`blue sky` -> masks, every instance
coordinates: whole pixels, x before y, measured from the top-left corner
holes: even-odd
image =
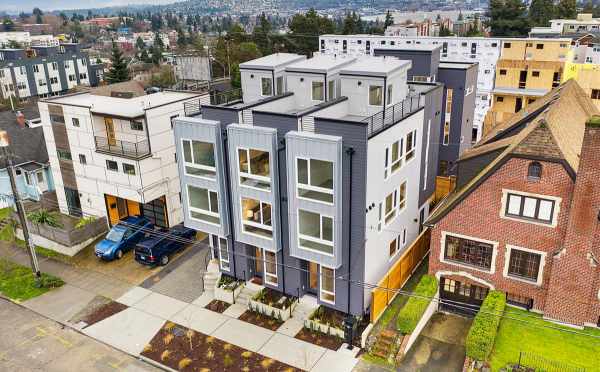
[[[92,8],[97,8],[109,6],[115,6],[133,4],[162,4],[174,2],[176,0],[0,0],[0,11],[6,11],[11,13],[23,11],[30,12],[35,7],[39,7],[43,10],[71,9]]]

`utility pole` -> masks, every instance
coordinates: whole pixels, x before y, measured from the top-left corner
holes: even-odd
[[[14,200],[22,229],[27,250],[30,258],[31,268],[35,277],[36,286],[40,284],[41,275],[35,249],[30,237],[23,204],[16,185],[15,174],[12,152],[10,146],[10,140],[7,131],[0,131],[0,155],[4,157],[7,163],[7,168]]]

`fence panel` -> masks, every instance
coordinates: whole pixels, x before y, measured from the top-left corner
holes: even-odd
[[[394,290],[401,288],[410,277],[415,268],[423,259],[429,250],[430,233],[429,229],[425,229],[401,256],[399,260],[395,263],[380,281],[377,288],[372,291],[371,312],[371,322],[376,322],[379,317],[395,296]]]
[[[444,176],[436,176],[435,202],[437,203],[455,189],[456,185],[456,176],[450,176],[446,177]]]

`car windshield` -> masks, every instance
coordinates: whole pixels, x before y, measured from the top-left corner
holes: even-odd
[[[122,239],[126,231],[126,229],[122,227],[118,226],[114,227],[113,227],[107,235],[106,238],[107,240],[115,242],[120,242]]]

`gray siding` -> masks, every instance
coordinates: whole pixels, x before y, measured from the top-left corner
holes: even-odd
[[[239,114],[237,110],[233,110],[220,107],[216,106],[206,106],[202,105],[202,118],[209,120],[212,120],[220,122],[222,126],[226,126],[230,124],[239,122]]]
[[[412,66],[408,73],[408,79],[412,80],[413,76],[427,76],[435,79],[438,72],[438,68],[440,60],[440,53],[441,47],[440,47],[432,51],[401,49],[374,49],[374,56],[386,56],[395,57],[402,60],[409,60],[412,62]]]

